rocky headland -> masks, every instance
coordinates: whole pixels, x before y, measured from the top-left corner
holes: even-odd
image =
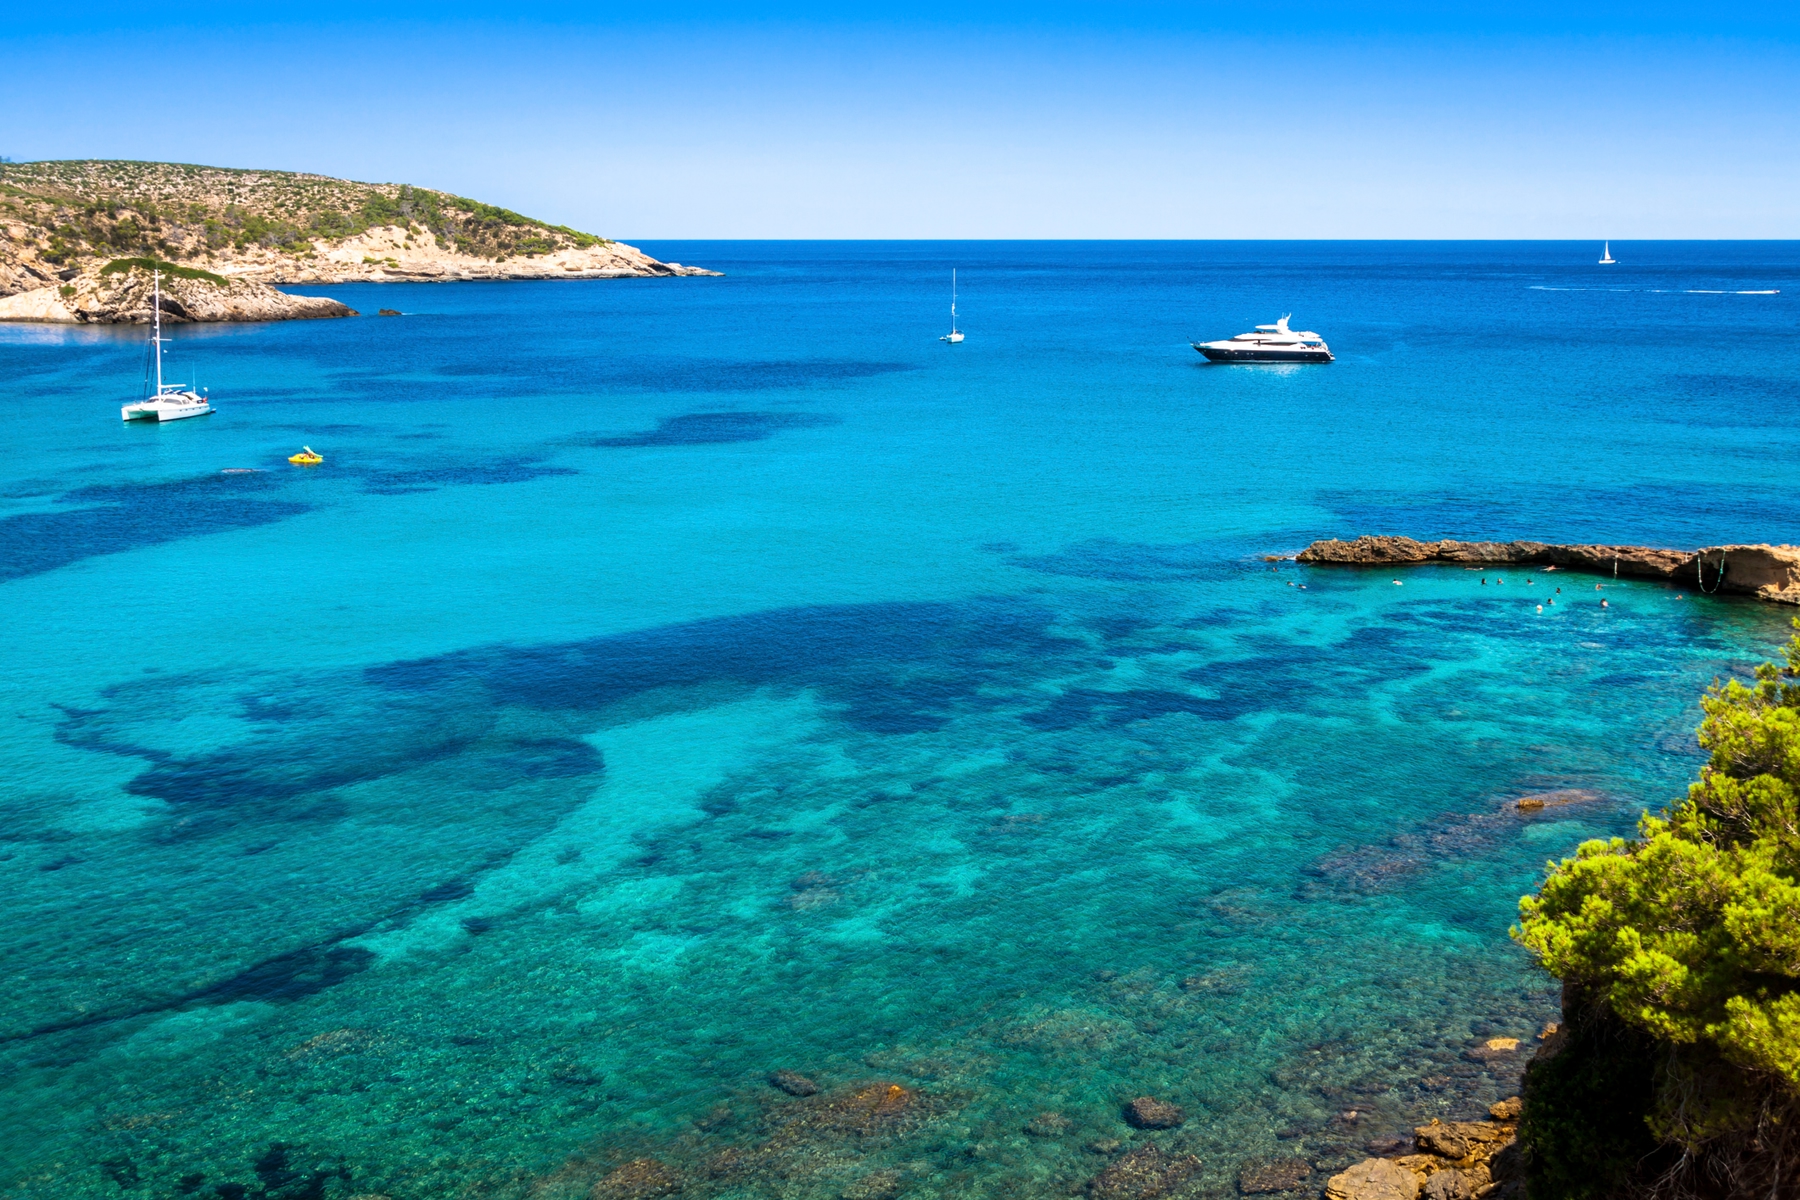
[[[121,267],[116,259],[111,269],[92,269],[56,286],[40,288],[0,298],[0,320],[88,324],[142,324],[150,322],[153,304],[160,303],[163,323],[266,321],[357,316],[357,311],[331,298],[290,295],[269,285],[189,270],[163,271],[159,290],[153,281],[152,265],[152,260],[129,260]]]
[[[424,281],[585,279],[714,275],[718,272],[655,260],[637,248],[452,194],[399,184],[368,184],[292,172],[238,170],[166,163],[78,161],[0,164],[0,320],[112,324],[145,320],[149,311],[114,264],[138,259],[168,262],[203,273],[211,292],[183,285],[165,320],[264,320],[353,315],[346,305],[280,294],[273,285]]]
[[[1552,544],[1524,540],[1508,542],[1421,541],[1401,536],[1363,536],[1350,541],[1327,539],[1314,542],[1296,556],[1298,562],[1317,565],[1372,566],[1390,567],[1448,562],[1468,566],[1512,566],[1560,569],[1628,578],[1657,580],[1707,593],[1745,595],[1771,602],[1800,605],[1800,546],[1760,544],[1727,544],[1686,551],[1628,545]]]

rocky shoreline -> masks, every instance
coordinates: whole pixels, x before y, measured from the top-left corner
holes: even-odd
[[[66,283],[0,298],[0,320],[64,324],[146,324],[150,322],[157,291],[149,269],[136,268],[109,274],[96,270],[85,272]],[[239,279],[170,276],[160,281],[160,306],[163,323],[244,322],[359,316],[357,311],[338,301],[324,297],[289,295],[268,285]]]
[[[1295,557],[1300,564],[1391,567],[1436,563],[1486,567],[1516,566],[1566,570],[1628,578],[1656,580],[1712,594],[1744,595],[1775,603],[1800,605],[1800,546],[1760,544],[1726,544],[1685,551],[1631,545],[1553,544],[1524,540],[1508,542],[1420,541],[1404,536],[1362,536],[1351,541],[1325,539],[1313,542]]]
[[[281,295],[272,285],[678,277],[718,275],[716,271],[657,260],[638,248],[449,193],[396,184],[367,184],[301,173],[238,170],[166,163],[80,161],[0,164],[0,320],[57,323],[129,323],[145,319],[148,309],[133,296],[117,297],[107,278],[125,263],[156,260],[199,275],[224,291],[183,296],[165,318],[180,321],[276,320],[354,314],[338,302]]]
[[[358,315],[355,310],[330,298],[297,296],[278,291],[274,285],[364,283],[614,279],[640,277],[717,276],[719,272],[659,261],[621,242],[583,248],[571,247],[545,256],[496,261],[439,249],[430,233],[407,235],[401,230],[383,228],[328,248],[321,242],[317,256],[299,259],[255,250],[223,260],[208,259],[199,279],[169,275],[163,281],[164,321],[177,322],[269,321]],[[20,291],[0,297],[0,321],[75,324],[146,323],[150,317],[148,272],[132,271],[122,275],[96,263],[77,271],[28,260],[13,264]]]

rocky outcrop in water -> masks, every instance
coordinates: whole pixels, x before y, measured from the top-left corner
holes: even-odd
[[[1520,1103],[1515,1097],[1490,1106],[1490,1121],[1434,1122],[1415,1129],[1415,1152],[1391,1158],[1369,1158],[1332,1177],[1325,1188],[1326,1200],[1470,1200],[1480,1197],[1506,1200],[1521,1193],[1522,1167],[1516,1145]]]
[[[1329,1179],[1325,1192],[1326,1200],[1414,1200],[1420,1189],[1420,1181],[1413,1172],[1388,1159],[1368,1159]]]
[[[1550,544],[1532,541],[1494,542],[1422,541],[1400,536],[1363,536],[1350,541],[1331,539],[1315,541],[1295,557],[1298,562],[1319,565],[1370,566],[1400,566],[1435,563],[1487,566],[1549,567],[1628,578],[1659,580],[1705,592],[1754,596],[1765,601],[1800,605],[1800,546],[1759,544],[1728,544],[1683,551],[1628,545]]]
[[[0,320],[68,324],[148,324],[151,320],[155,290],[151,271],[139,268],[108,272],[93,267],[63,282],[0,298]],[[160,285],[160,305],[163,323],[270,321],[355,316],[356,311],[330,298],[288,295],[262,283],[208,277],[194,271],[187,277],[164,275]]]

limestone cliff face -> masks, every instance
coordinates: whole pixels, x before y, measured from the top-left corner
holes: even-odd
[[[49,321],[123,319],[96,315],[126,310],[108,303],[87,304],[96,271],[117,260],[140,257],[173,262],[232,280],[231,303],[183,305],[195,320],[261,320],[320,315],[317,304],[290,297],[291,305],[237,286],[411,281],[587,279],[716,275],[702,268],[662,262],[634,247],[443,192],[397,184],[367,184],[303,174],[133,162],[40,162],[0,165],[0,297],[17,301],[0,308],[0,319]],[[71,285],[80,293],[72,304],[62,290]],[[257,311],[259,316],[206,315]]]
[[[94,267],[66,282],[0,298],[0,320],[84,324],[149,324],[156,290],[149,270],[140,267],[106,274]],[[264,284],[240,280],[209,281],[205,279],[166,277],[161,281],[160,304],[164,323],[259,321],[356,316],[356,311],[333,299],[288,295]]]
[[[1312,543],[1296,557],[1300,563],[1360,566],[1394,566],[1433,562],[1492,565],[1545,566],[1632,578],[1658,579],[1708,592],[1754,596],[1767,601],[1800,605],[1800,547],[1787,545],[1739,544],[1707,547],[1695,552],[1626,545],[1550,544],[1532,541],[1497,542],[1421,541],[1399,536],[1363,536],[1351,541],[1327,539]]]

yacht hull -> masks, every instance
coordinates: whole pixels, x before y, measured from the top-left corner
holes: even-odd
[[[122,419],[127,422],[136,421],[147,421],[159,423],[207,415],[215,410],[208,404],[176,407],[162,407],[127,405],[122,407]]]
[[[1334,361],[1334,356],[1327,350],[1252,348],[1200,344],[1196,343],[1193,347],[1211,362],[1222,363],[1289,363],[1293,362],[1316,363],[1328,363]]]

